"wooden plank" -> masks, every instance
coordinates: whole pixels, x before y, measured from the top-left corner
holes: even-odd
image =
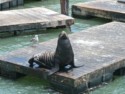
[[[11,1],[12,0],[1,0],[0,3],[3,3]]]
[[[75,17],[79,17],[83,18],[86,17],[95,16],[103,18],[111,19],[112,20],[125,21],[125,12],[124,8],[125,10],[125,5],[124,3],[120,3],[115,0],[103,0],[105,1],[101,0],[95,0],[97,1],[92,1],[84,3],[79,3],[72,6],[72,15]]]
[[[1,0],[0,3],[0,10],[9,9],[16,6],[23,5],[24,3],[24,1],[22,0]]]
[[[117,0],[118,2],[125,3],[125,0]]]
[[[10,0],[3,0],[5,1],[1,1],[1,8],[0,9],[3,10],[9,8],[9,4]]]
[[[50,10],[45,8],[41,8],[40,7],[36,8],[32,8],[24,9],[16,10],[6,11],[0,12],[0,32],[9,31],[17,31],[17,30],[21,31],[26,30],[39,29],[52,27],[53,28],[61,26],[66,26],[67,24],[72,25],[74,23],[74,19],[71,17],[66,16]]]
[[[9,9],[10,5],[9,7],[9,2],[11,2],[11,0],[1,0],[0,3],[0,10]]]
[[[0,56],[0,68],[6,68],[6,70],[8,70],[15,71],[20,73],[34,75],[39,76],[45,79],[48,79],[55,89],[60,91],[64,93],[65,94],[80,94],[78,93],[83,92],[87,89],[102,83],[103,82],[109,80],[111,80],[113,76],[113,73],[118,69],[125,67],[125,39],[125,23],[119,22],[112,22],[110,23],[98,26],[79,32],[69,35],[74,52],[75,56],[75,65],[80,65],[84,64],[84,66],[79,68],[75,68],[75,69],[69,71],[68,73],[62,72],[55,73],[54,75],[47,77],[48,73],[50,70],[34,68],[30,68],[28,62],[29,58],[31,58],[34,54],[39,53],[43,53],[46,51],[50,51],[54,52],[56,48],[57,43],[57,39],[53,39],[47,42],[43,42],[38,45],[35,47],[27,47],[19,49],[15,51],[13,51],[4,56]]]
[[[10,7],[16,7],[17,5],[17,0],[12,0],[10,3]]]
[[[18,4],[17,2],[18,5],[23,5],[24,3],[24,1],[22,0],[17,0]]]

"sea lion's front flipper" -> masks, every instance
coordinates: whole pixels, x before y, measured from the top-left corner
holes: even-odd
[[[58,70],[59,72],[59,64],[55,64],[55,65],[50,71],[48,75],[51,75],[57,72]]]

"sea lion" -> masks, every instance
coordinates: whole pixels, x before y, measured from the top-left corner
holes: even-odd
[[[39,65],[38,69],[39,68],[46,68],[50,70],[48,74],[49,75],[51,75],[56,72],[59,71],[59,65],[58,64],[54,62],[54,53],[50,52],[46,52],[44,53],[40,53],[35,55],[31,58],[30,58],[28,62],[30,65],[28,66],[33,67],[35,62],[38,66]]]
[[[58,71],[67,71],[72,68],[82,67],[80,66],[75,66],[74,61],[74,53],[69,39],[67,34],[65,33],[67,32],[62,31],[59,35],[56,49],[54,53],[46,52],[42,54],[39,54],[35,55],[31,58],[29,60],[30,67],[33,67],[33,64],[34,62],[40,66],[38,67],[42,67],[52,70],[50,74],[52,74]],[[70,66],[67,70],[66,66]]]
[[[70,41],[66,32],[63,31],[59,34],[57,46],[54,57],[54,62],[58,63],[59,65],[59,67],[60,71],[65,70],[66,70],[65,67],[65,66],[69,65],[72,66],[68,69],[80,67],[81,66],[75,66],[74,61],[74,54]]]
[[[55,66],[54,61],[54,53],[50,52],[47,52],[43,53],[36,54],[31,58],[30,58],[28,62],[29,62],[31,68],[32,66],[33,68],[33,64],[34,62],[40,66],[38,67],[43,67],[49,69],[50,69]]]

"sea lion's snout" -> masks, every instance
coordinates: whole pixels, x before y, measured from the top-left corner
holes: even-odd
[[[67,39],[68,37],[66,32],[64,31],[62,31],[59,36],[59,38],[63,39]]]

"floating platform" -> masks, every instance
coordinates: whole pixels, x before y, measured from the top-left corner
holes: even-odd
[[[22,0],[0,0],[0,10],[10,9],[10,8],[22,5],[24,4],[24,1]]]
[[[125,5],[124,3],[120,3],[116,0],[95,0],[97,1],[92,1],[83,3],[79,3],[72,6],[72,15],[75,17],[84,18],[89,17],[87,18],[94,16],[108,19],[120,21],[125,21],[125,12],[124,8],[125,10]]]
[[[0,56],[0,62],[1,76],[7,73],[11,74],[9,76],[14,75],[14,72],[29,75],[34,75],[48,80],[56,90],[65,94],[79,94],[80,92],[84,92],[88,89],[103,83],[104,82],[111,80],[114,74],[124,74],[125,72],[125,30],[125,23],[117,22],[112,22],[110,23],[98,26],[79,32],[69,35],[74,52],[75,56],[75,65],[80,65],[84,64],[84,66],[79,68],[75,68],[67,73],[63,72],[58,72],[48,77],[48,73],[50,70],[35,68],[30,68],[28,62],[29,58],[31,58],[34,54],[39,53],[43,53],[46,51],[50,51],[54,52],[56,48],[57,44],[57,39],[53,39],[47,42],[43,42],[38,45],[39,46],[33,47],[27,47],[16,50],[11,52],[6,55],[2,56]]]
[[[73,24],[74,24],[74,19],[71,17],[60,14],[51,10],[45,8],[38,7],[36,8],[21,9],[17,10],[4,11],[0,12],[0,32],[18,31],[33,30],[35,29],[36,30],[50,28],[54,28],[63,26],[67,26],[67,25],[69,26]]]

